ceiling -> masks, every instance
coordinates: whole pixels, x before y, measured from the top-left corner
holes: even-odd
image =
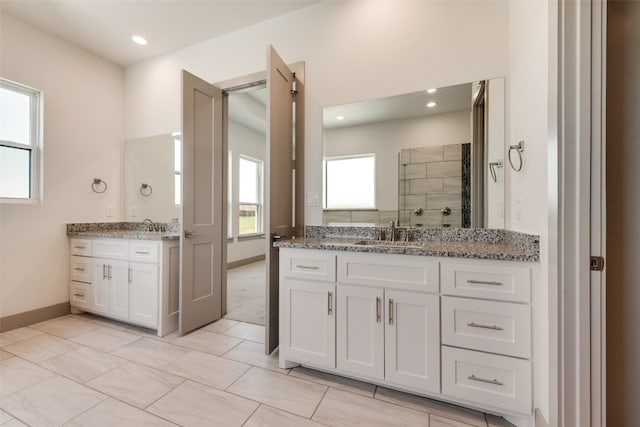
[[[356,103],[324,108],[323,113],[323,128],[334,128],[361,125],[368,123],[425,116],[463,110],[470,110],[472,105],[472,83],[458,85],[439,88],[432,94],[427,93],[426,89],[422,91],[400,95],[364,101]],[[437,106],[427,109],[426,104],[431,101],[435,102]],[[344,118],[338,121],[339,116]]]
[[[103,0],[99,1],[81,0],[0,0],[0,8],[70,42],[122,66],[128,66],[188,46],[288,13],[315,3],[320,0]],[[146,46],[136,45],[130,40],[133,34],[139,34],[147,38],[150,43]]]

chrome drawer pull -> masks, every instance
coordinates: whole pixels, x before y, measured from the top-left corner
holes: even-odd
[[[151,253],[149,252],[136,251],[135,253],[137,254],[148,255]]]
[[[298,265],[297,265],[296,264],[296,268],[306,269],[319,270],[319,267],[317,266]]]
[[[86,296],[83,294],[75,293],[73,295],[78,297],[82,297]]]
[[[472,284],[480,284],[498,286],[503,286],[503,282],[491,281],[471,280],[467,280],[467,283]]]
[[[467,377],[470,380],[486,383],[500,386],[504,386],[504,383],[499,381],[496,379],[490,380],[492,379],[486,379],[481,377],[477,377],[473,374]]]
[[[394,313],[393,311],[394,307],[394,301],[393,299],[389,299],[389,325],[392,325],[394,320],[393,321]]]
[[[74,270],[77,271],[85,271],[85,269],[83,268],[74,267]]]
[[[328,292],[328,315],[332,315],[333,309],[333,297],[332,292]]]
[[[111,280],[112,278],[112,266],[110,265],[108,265],[108,279]]]
[[[103,280],[106,279],[107,279],[106,266],[107,265],[103,264]]]
[[[376,297],[376,321],[378,324],[381,320],[381,299],[380,297]]]
[[[75,249],[84,249],[87,247],[85,246],[74,246]]]
[[[472,322],[467,323],[467,325],[471,327],[487,329],[500,331],[504,330],[503,328],[496,325],[487,325],[479,324]]]

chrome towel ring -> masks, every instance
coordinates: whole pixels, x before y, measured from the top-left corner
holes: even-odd
[[[141,195],[147,197],[151,195],[153,191],[152,187],[148,184],[146,183],[142,183],[140,188],[139,191]]]
[[[525,143],[523,139],[516,144],[510,145],[508,155],[509,162],[513,170],[517,171],[521,171],[523,164],[523,159],[522,154],[524,150]],[[518,155],[517,168],[514,164],[512,153],[514,150]]]
[[[92,190],[96,193],[104,193],[107,189],[108,187],[106,182],[99,178],[93,178],[93,182],[91,186]]]

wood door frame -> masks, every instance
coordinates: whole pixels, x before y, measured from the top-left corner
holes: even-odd
[[[560,1],[550,3],[549,64],[549,243],[549,282],[550,320],[549,326],[551,363],[550,370],[550,392],[558,395],[549,397],[551,404],[549,425],[597,427],[606,425],[605,391],[604,314],[604,273],[590,271],[589,260],[591,255],[604,256],[605,217],[604,190],[605,132],[606,0]]]

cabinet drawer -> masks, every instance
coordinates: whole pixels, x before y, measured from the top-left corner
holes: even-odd
[[[454,297],[442,297],[442,342],[449,345],[526,358],[530,358],[530,344],[531,338],[530,329],[530,307],[526,305],[505,302],[485,301]]]
[[[91,308],[91,304],[92,298],[91,293],[92,289],[90,284],[72,281],[70,284],[70,305],[78,308],[87,310]]]
[[[92,266],[91,259],[86,257],[78,256],[71,256],[70,267],[70,277],[72,281],[76,281],[88,283],[91,283],[92,275]]]
[[[381,255],[339,254],[338,259],[338,283],[379,286],[388,288],[432,292],[438,292],[439,288],[438,277],[439,267],[437,261],[429,261],[425,257],[402,255],[391,255],[387,254]]]
[[[441,268],[442,291],[444,294],[462,296],[529,303],[530,299],[531,271],[529,267],[516,266],[501,264],[495,264],[488,262],[484,264],[467,264],[443,262]]]
[[[92,252],[92,241],[89,239],[80,239],[72,238],[70,241],[71,246],[70,249],[71,255],[86,256],[91,256]]]
[[[92,253],[93,257],[128,260],[129,256],[129,241],[123,240],[101,239],[93,240],[92,249]]]
[[[443,346],[442,351],[442,390],[443,394],[475,403],[481,406],[487,405],[494,408],[516,413],[531,414],[532,404],[531,366],[530,361]]]
[[[155,242],[139,241],[130,241],[130,250],[129,259],[132,261],[138,262],[157,263],[159,258],[158,256],[159,252],[159,244]]]
[[[335,282],[336,278],[336,258],[335,254],[309,250],[280,250],[280,273],[285,277],[307,279],[331,282]]]

